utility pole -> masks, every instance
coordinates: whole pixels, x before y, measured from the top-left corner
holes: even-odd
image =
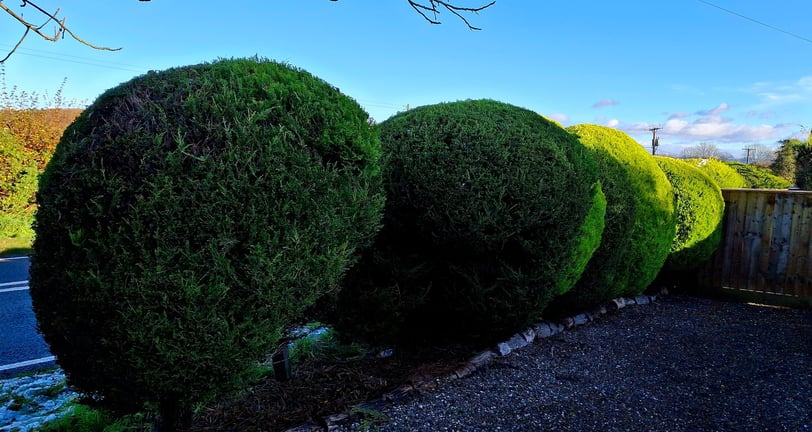
[[[751,152],[755,150],[755,148],[749,147],[745,147],[744,149],[746,152],[746,164],[749,164],[750,162],[750,156]]]
[[[654,127],[649,129],[652,133],[653,134],[652,139],[652,155],[656,155],[656,148],[658,147],[659,143],[659,137],[657,137],[657,130],[663,129],[660,127]]]

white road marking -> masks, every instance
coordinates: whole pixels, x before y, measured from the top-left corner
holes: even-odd
[[[0,262],[15,260],[27,259],[31,258],[27,256],[16,256],[14,257],[8,257],[0,258]]]
[[[0,289],[0,293],[5,293],[19,291],[29,290],[29,288],[26,284],[26,286],[12,288],[4,289]]]
[[[28,290],[29,289],[28,280],[22,280],[24,281],[19,281],[3,283],[0,283],[0,293]],[[3,287],[9,287],[7,288],[1,288]]]
[[[40,364],[50,362],[56,359],[54,356],[50,356],[32,360],[15,363],[4,365],[0,365],[0,371],[10,370],[22,367]]]

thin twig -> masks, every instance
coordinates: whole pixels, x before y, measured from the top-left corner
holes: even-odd
[[[21,8],[29,5],[48,18],[43,24],[38,26],[28,21],[13,11],[0,0],[0,8],[24,26],[26,30],[18,42],[14,47],[0,62],[1,63],[5,62],[14,53],[29,34],[32,31],[42,38],[49,41],[54,42],[58,41],[60,37],[64,38],[65,32],[75,40],[87,46],[97,50],[116,51],[122,48],[111,48],[92,44],[79,37],[66,26],[66,18],[56,18],[60,11],[59,7],[53,14],[48,12],[29,0],[22,0]],[[55,22],[58,27],[52,36],[42,32],[42,28],[51,21]]]
[[[19,40],[16,45],[12,48],[2,60],[0,60],[0,64],[4,63],[18,48],[20,46],[27,36],[29,34],[30,28],[26,28],[26,29],[23,35]]]
[[[428,4],[423,3],[413,0],[408,0],[410,6],[424,18],[428,22],[432,24],[441,24],[437,17],[440,12],[440,6],[453,14],[463,21],[470,30],[481,30],[481,28],[473,26],[462,13],[470,13],[477,14],[481,11],[495,4],[496,0],[494,0],[484,5],[475,7],[466,7],[456,6],[446,1],[440,0],[429,0]],[[427,13],[431,13],[433,17],[432,19]]]
[[[53,20],[58,22],[60,27],[57,33],[61,33],[64,32],[68,34],[75,40],[85,45],[97,50],[116,51],[121,50],[121,48],[112,48],[94,45],[80,38],[75,34],[67,27],[65,26],[65,22],[66,18],[63,18],[60,22],[55,15],[59,13],[59,9],[52,15],[29,0],[23,0],[23,5],[28,4],[35,8],[41,13],[47,16]]]

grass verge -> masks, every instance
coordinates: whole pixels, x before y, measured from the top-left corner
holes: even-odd
[[[33,237],[21,236],[5,238],[0,238],[0,258],[5,257],[24,255],[29,255],[33,252],[32,247]]]

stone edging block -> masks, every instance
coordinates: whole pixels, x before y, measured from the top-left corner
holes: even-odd
[[[405,384],[385,394],[380,398],[358,406],[381,408],[387,404],[394,403],[404,399],[416,391],[435,388],[438,383],[464,378],[485,367],[490,365],[496,358],[508,356],[514,351],[558,334],[564,331],[596,321],[602,316],[632,305],[646,305],[657,301],[658,295],[639,295],[632,298],[619,298],[613,299],[586,312],[581,313],[571,317],[565,317],[558,322],[548,321],[540,322],[514,335],[506,341],[499,343],[492,349],[481,352],[470,358],[464,365],[445,377],[434,378],[411,384]],[[354,412],[348,412],[323,417],[321,423],[311,422],[286,430],[285,432],[329,432],[339,427],[359,420],[363,416]],[[662,287],[659,292],[660,297],[668,294],[667,288]]]

